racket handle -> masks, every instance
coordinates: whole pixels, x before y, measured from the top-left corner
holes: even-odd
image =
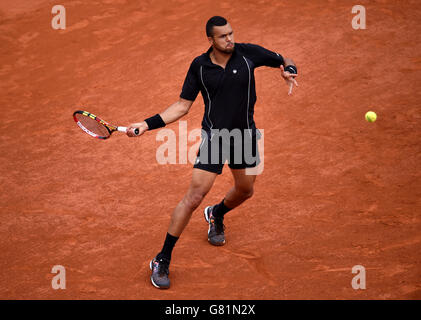
[[[125,132],[126,134],[127,130],[127,127],[124,127],[120,126],[116,128],[118,129],[117,130],[121,132]],[[139,130],[140,129],[136,128],[134,130],[135,135],[139,135]]]

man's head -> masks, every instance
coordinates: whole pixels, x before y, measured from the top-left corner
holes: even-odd
[[[234,49],[234,40],[233,31],[230,25],[226,19],[222,17],[218,16],[214,16],[207,21],[206,28],[206,33],[209,41],[213,48],[219,51],[226,53],[232,53]]]

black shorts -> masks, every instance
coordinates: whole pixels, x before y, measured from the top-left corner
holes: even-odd
[[[202,131],[202,139],[194,166],[196,168],[215,173],[221,174],[225,163],[228,162],[228,166],[232,169],[238,169],[253,168],[259,165],[260,161],[260,157],[258,147],[258,141],[261,136],[258,130],[251,134],[247,130],[241,136],[241,138],[232,136],[228,137],[222,135],[207,133]]]

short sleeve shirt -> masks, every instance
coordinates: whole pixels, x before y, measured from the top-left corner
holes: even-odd
[[[187,100],[194,101],[200,91],[205,105],[205,111],[202,123],[202,128],[207,131],[214,129],[256,129],[253,117],[256,98],[254,71],[255,68],[263,66],[278,68],[284,63],[283,57],[278,53],[266,49],[258,45],[252,44],[235,43],[234,51],[225,68],[212,63],[209,55],[212,49],[195,58],[190,66],[185,79],[180,97]]]

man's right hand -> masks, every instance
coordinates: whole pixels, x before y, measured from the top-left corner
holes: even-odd
[[[126,134],[130,137],[136,137],[140,136],[144,134],[144,132],[148,130],[148,126],[146,122],[143,122],[139,123],[134,123],[128,126]],[[139,132],[139,133],[137,136],[134,132],[134,128],[135,129],[138,128]]]

